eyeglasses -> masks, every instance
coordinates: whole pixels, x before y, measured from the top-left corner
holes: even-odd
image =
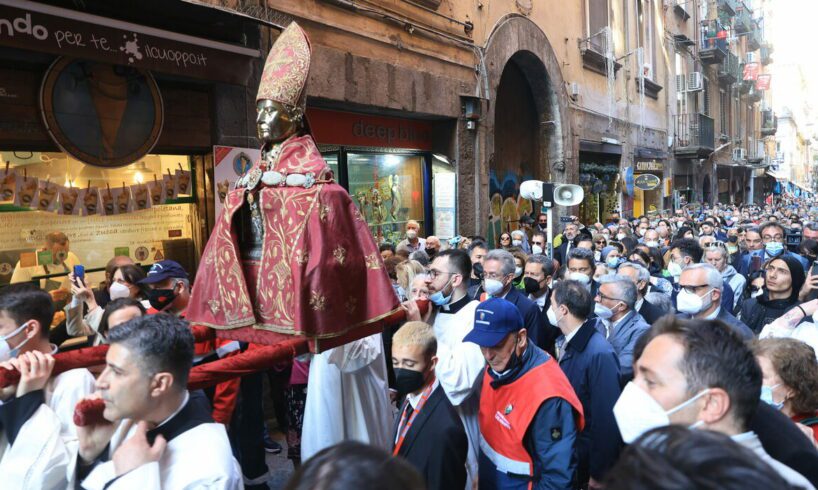
[[[430,269],[428,273],[429,277],[433,280],[437,278],[439,276],[443,274],[450,274],[448,275],[456,274],[460,274],[458,273],[451,272],[445,271],[440,271],[432,269]]]
[[[611,297],[606,295],[601,292],[598,292],[597,295],[599,298],[611,301],[624,302],[624,300],[619,298]]]
[[[500,273],[484,273],[483,277],[485,278],[483,279],[492,279],[501,280],[501,279],[506,276]]]
[[[509,237],[500,237],[500,241],[509,241],[512,239]]]
[[[692,294],[696,294],[696,291],[702,288],[707,287],[711,287],[707,284],[703,284],[705,285],[680,285],[680,288],[688,293]]]

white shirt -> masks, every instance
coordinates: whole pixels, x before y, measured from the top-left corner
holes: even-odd
[[[73,272],[73,266],[82,264],[80,260],[74,253],[69,251],[66,256],[64,263],[60,264],[54,264],[47,266],[41,266],[22,267],[19,261],[17,262],[10,281],[11,284],[23,282],[29,282],[33,277],[56,273]],[[44,279],[40,280],[40,285],[41,289],[48,290],[47,286],[48,281],[54,281],[59,284],[58,289],[70,291],[72,286],[69,279],[67,275],[58,277],[50,279]]]
[[[548,292],[547,292],[539,297],[534,297],[534,295],[533,294],[528,296],[529,298],[537,304],[541,312],[543,311],[548,294]]]

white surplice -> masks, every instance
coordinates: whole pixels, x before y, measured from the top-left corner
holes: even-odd
[[[10,445],[5,433],[0,431],[0,485],[4,490],[23,489],[64,489],[72,486],[78,445],[75,425],[73,423],[73,415],[76,404],[94,391],[94,378],[87,369],[74,369],[61,374],[51,379],[45,387],[45,401],[22,426],[13,445]]]
[[[478,379],[485,368],[485,360],[478,345],[470,342],[464,342],[463,338],[473,329],[475,311],[480,302],[473,300],[454,313],[447,313],[445,306],[436,313],[433,327],[437,343],[437,352],[438,362],[435,369],[435,374],[450,401],[463,422],[469,443],[467,459],[467,482],[466,489],[470,489],[478,474],[479,428],[478,418],[479,404],[479,394],[475,386]]]
[[[370,444],[386,450],[391,450],[390,434],[393,412],[388,395],[388,385],[386,365],[381,334],[376,334],[326,351],[313,357],[310,368],[301,442],[301,455],[303,462],[323,449],[345,440],[354,440]]]

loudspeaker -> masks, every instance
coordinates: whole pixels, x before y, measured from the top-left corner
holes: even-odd
[[[584,192],[581,186],[570,184],[561,184],[555,186],[554,193],[554,204],[561,206],[571,206],[576,205],[582,202],[584,198]]]

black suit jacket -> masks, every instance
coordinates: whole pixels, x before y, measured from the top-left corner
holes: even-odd
[[[756,433],[765,451],[776,460],[788,466],[808,479],[814,486],[818,486],[818,453],[812,443],[788,417],[764,402],[759,400],[757,411],[748,424],[748,429]]]
[[[641,306],[637,311],[643,317],[647,323],[652,325],[654,322],[663,316],[668,313],[668,312],[651,303],[646,300],[644,300]]]
[[[536,303],[529,299],[525,293],[513,287],[512,287],[506,295],[505,299],[515,305],[518,309],[523,318],[528,337],[534,344],[539,346],[545,337],[544,326],[542,319],[543,315]]]
[[[438,386],[433,392],[414,420],[398,453],[417,469],[425,479],[428,490],[439,490],[461,489],[465,487],[466,479],[466,463],[468,451],[468,442],[466,433],[461,420],[448,399],[442,387]],[[395,421],[393,431],[393,444],[397,437],[397,431],[401,416],[408,402],[404,401]]]

